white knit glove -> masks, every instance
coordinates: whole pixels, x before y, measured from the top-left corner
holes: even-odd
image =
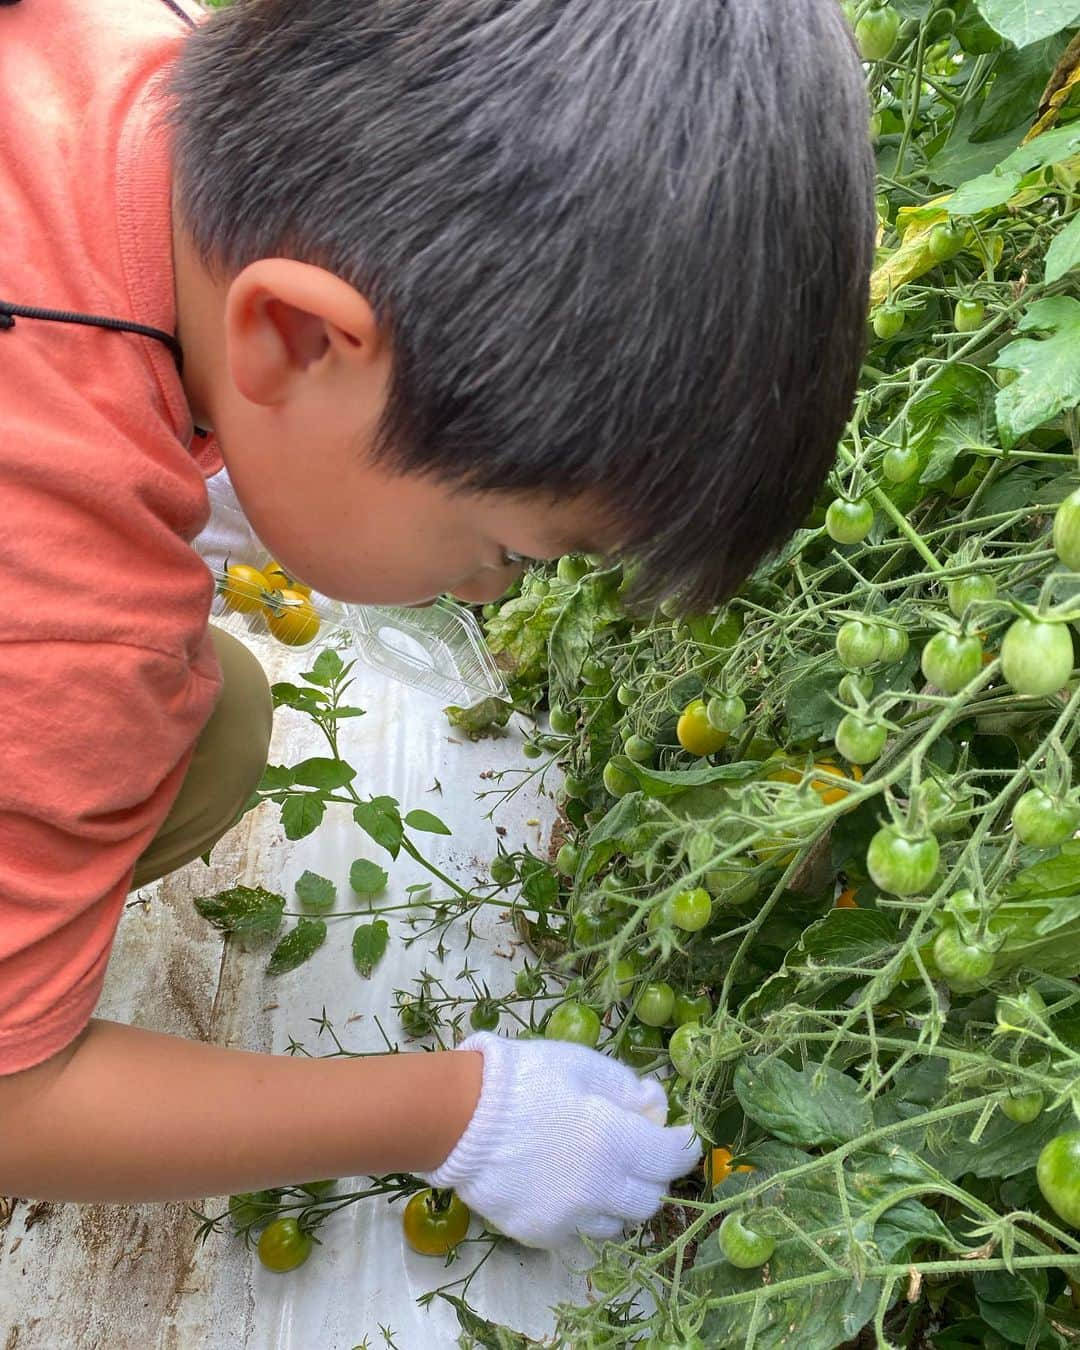
[[[692,1169],[702,1153],[691,1126],[664,1128],[668,1104],[662,1086],[655,1079],[639,1078],[630,1068],[591,1049],[570,1043],[537,1039],[511,1040],[480,1032],[467,1038],[458,1049],[483,1055],[482,1087],[475,1113],[451,1154],[437,1170],[421,1176],[430,1186],[454,1189],[464,1202],[505,1235],[531,1247],[554,1248],[581,1233],[599,1241],[620,1237],[625,1224],[644,1222],[656,1212],[672,1180]]]

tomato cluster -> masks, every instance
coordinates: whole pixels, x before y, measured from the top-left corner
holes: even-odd
[[[261,616],[269,632],[282,644],[294,647],[307,646],[317,638],[322,623],[312,600],[312,589],[287,572],[279,563],[273,561],[261,569],[246,563],[228,563],[221,578],[218,591],[226,608],[238,613]]]

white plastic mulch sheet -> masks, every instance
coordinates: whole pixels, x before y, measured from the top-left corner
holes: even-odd
[[[42,1205],[0,1200],[0,1345],[6,1350],[286,1350],[378,1350],[387,1327],[398,1350],[457,1346],[460,1330],[454,1310],[440,1299],[421,1309],[416,1296],[465,1275],[487,1248],[469,1246],[452,1268],[406,1250],[400,1233],[401,1202],[365,1201],[343,1210],[320,1229],[321,1243],[305,1267],[283,1277],[267,1272],[229,1231],[195,1244],[196,1219],[181,1205],[100,1206]],[[525,955],[500,909],[485,908],[466,954],[462,923],[450,928],[442,963],[423,941],[404,946],[411,929],[391,915],[391,946],[370,980],[359,977],[349,946],[356,920],[330,921],[326,945],[300,969],[274,978],[265,974],[267,948],[229,946],[193,911],[191,899],[239,882],[263,885],[292,899],[294,881],[308,868],[336,882],[339,908],[354,908],[347,878],[352,860],[366,856],[389,870],[392,882],[380,904],[406,901],[406,887],[427,875],[407,857],[394,863],[355,826],[346,807],[331,807],[316,834],[292,844],[285,840],[273,805],[263,805],[217,847],[209,868],[199,862],[132,897],[120,927],[98,1015],[232,1047],[283,1052],[295,1040],[314,1055],[331,1053],[334,1044],[314,1026],[324,1011],[346,1049],[366,1052],[384,1045],[374,1018],[405,1045],[394,1008],[394,989],[409,989],[421,968],[438,975],[448,991],[467,988],[457,977],[465,964],[497,995],[509,990]],[[475,793],[498,788],[490,773],[523,765],[520,733],[472,744],[451,731],[438,704],[357,665],[349,702],[367,709],[367,716],[340,723],[343,754],[356,769],[360,794],[391,794],[408,810],[422,806],[447,821],[453,836],[416,835],[436,864],[462,882],[484,872],[496,848],[496,823],[506,828],[505,845],[543,851],[554,812],[549,799],[524,790],[485,821],[492,799],[478,803]],[[571,1266],[585,1264],[583,1252],[561,1257],[508,1247],[493,1254],[470,1287],[468,1300],[482,1315],[540,1338],[552,1330],[551,1304],[586,1298],[584,1282]],[[286,763],[327,751],[316,727],[295,711],[278,712],[271,762]],[[255,646],[272,679],[295,681],[317,652],[292,652],[265,640]],[[265,1104],[293,1128],[304,1129],[304,1103]],[[221,1199],[207,1203],[208,1212],[221,1212]]]

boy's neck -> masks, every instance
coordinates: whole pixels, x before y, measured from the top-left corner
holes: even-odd
[[[227,290],[203,264],[182,224],[175,200],[172,207],[172,243],[177,334],[184,356],[182,383],[194,424],[213,430],[213,372],[224,369],[225,352],[224,333],[224,312]]]

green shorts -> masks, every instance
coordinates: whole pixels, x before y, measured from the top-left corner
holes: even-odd
[[[137,863],[132,882],[133,889],[158,879],[207,852],[237,820],[261,777],[266,764],[271,732],[272,704],[268,681],[257,659],[243,643],[211,625],[210,631],[224,676],[219,700],[199,739],[179,794],[159,831]]]

